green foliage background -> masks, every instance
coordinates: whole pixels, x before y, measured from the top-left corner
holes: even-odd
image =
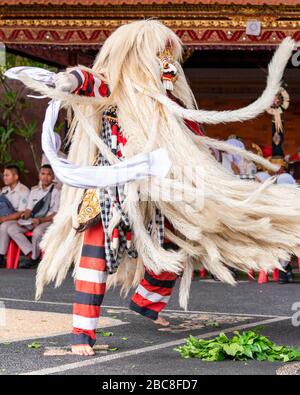
[[[22,84],[18,90],[12,90],[8,81],[4,76],[4,72],[11,67],[24,66],[29,66],[45,68],[51,71],[57,72],[56,68],[35,60],[8,52],[4,52],[5,48],[1,46],[0,51],[0,57],[1,61],[0,72],[1,95],[0,100],[0,170],[1,172],[6,164],[17,164],[23,172],[27,172],[25,163],[17,158],[12,157],[11,151],[11,147],[17,136],[21,137],[29,148],[32,157],[28,160],[33,160],[37,173],[39,168],[39,160],[37,156],[37,149],[35,139],[37,131],[37,124],[36,120],[27,121],[24,116],[25,110],[30,109],[32,102],[24,98],[24,92],[25,88]]]

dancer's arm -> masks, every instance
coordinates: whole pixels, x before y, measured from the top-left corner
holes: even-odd
[[[68,72],[61,72],[56,75],[55,80],[55,84],[58,89],[72,93],[84,96],[93,97],[104,97],[108,96],[108,89],[107,85],[103,81],[96,77],[91,73],[77,67]]]
[[[77,89],[73,93],[81,95],[93,97],[106,97],[108,94],[108,88],[106,84],[101,80],[90,73],[86,71],[79,68],[77,68],[69,72],[77,78],[78,85]]]

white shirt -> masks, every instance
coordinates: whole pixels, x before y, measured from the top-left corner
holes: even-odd
[[[43,189],[40,184],[32,188],[29,196],[28,203],[26,208],[30,210],[32,210],[36,203],[44,197],[48,192],[52,186],[53,184],[49,185],[46,189]],[[60,192],[55,186],[52,192],[50,207],[48,212],[47,215],[50,215],[58,212],[60,199]]]
[[[10,202],[16,211],[21,212],[19,211],[23,211],[26,209],[30,192],[29,188],[19,182],[18,183],[14,189],[13,189],[9,186],[3,187],[1,193],[5,195],[5,196]]]

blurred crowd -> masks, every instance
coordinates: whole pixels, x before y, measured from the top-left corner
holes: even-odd
[[[272,163],[278,165],[278,171],[273,173],[267,170],[251,161],[245,159],[237,154],[232,154],[215,150],[212,152],[216,159],[226,168],[228,172],[242,179],[262,183],[274,176],[274,182],[279,185],[282,184],[289,184],[298,187],[300,183],[300,147],[297,152],[297,153],[283,157],[275,156],[272,155],[272,147],[265,146],[261,147],[256,144],[252,144],[248,149],[270,161]],[[291,261],[279,261],[283,270],[280,273],[280,283],[284,284],[293,282],[293,273]],[[239,137],[235,135],[230,135],[227,140],[227,143],[242,150],[246,149],[243,140]],[[237,272],[233,269],[233,274],[237,277]],[[297,257],[292,257],[292,260],[296,260]]]
[[[52,222],[55,215],[58,212],[60,200],[61,183],[57,180],[46,156],[43,154],[39,171],[39,180],[38,184],[30,189],[25,185],[20,182],[20,170],[17,166],[13,164],[5,166],[3,173],[3,182],[4,186],[0,191],[0,267],[6,267],[6,256],[10,242],[15,242],[22,252],[19,268],[33,268],[37,266],[41,258],[41,251],[39,245],[45,232]],[[64,153],[60,151],[61,141],[60,136],[56,134],[56,141],[60,157],[65,157]]]

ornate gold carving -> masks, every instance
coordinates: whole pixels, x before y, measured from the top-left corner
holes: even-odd
[[[67,5],[63,7],[50,5],[44,6],[31,5],[27,6],[0,6],[0,28],[8,39],[12,31],[27,29],[27,36],[23,33],[12,39],[11,43],[26,43],[51,45],[55,43],[62,45],[101,45],[107,35],[121,25],[136,19],[155,17],[159,19],[175,31],[183,30],[182,35],[183,42],[188,45],[204,44],[201,40],[202,34],[210,29],[220,31],[229,38],[228,31],[232,34],[236,31],[245,30],[247,20],[255,18],[261,20],[263,30],[282,31],[286,34],[292,35],[300,30],[300,5],[290,6],[282,5],[248,5],[244,6],[232,4],[222,5],[216,3],[212,5],[195,4],[135,5],[106,6],[94,5],[87,7],[80,5],[73,6]],[[256,45],[275,44],[280,38],[272,37],[256,42],[252,41],[245,35],[234,42],[223,40],[221,36],[214,35],[205,41],[205,45],[231,45],[235,43],[242,45]],[[49,32],[48,39],[42,36],[38,41],[37,34],[42,31],[51,29],[59,34],[59,38],[55,39]],[[80,30],[85,34],[86,38],[74,34],[64,41],[64,35],[75,30]],[[91,34],[97,31],[101,32],[94,40],[90,40]],[[193,35],[188,35],[189,31],[193,31]]]
[[[90,189],[85,192],[83,197],[82,202],[77,219],[79,224],[84,224],[93,219],[100,213],[100,204],[98,195],[96,190],[94,189]]]
[[[79,28],[93,28],[113,30],[121,24],[131,22],[127,19],[123,20],[118,19],[114,20],[103,20],[91,19],[89,20],[57,19],[29,20],[23,19],[18,20],[0,19],[0,27],[55,27],[72,28],[70,27]],[[214,28],[244,28],[248,19],[247,17],[238,15],[240,16],[228,17],[225,19],[196,20],[190,19],[186,20],[161,20],[169,27],[176,29],[206,29],[211,27]],[[296,29],[300,27],[300,12],[299,15],[299,19],[278,20],[278,18],[274,16],[267,16],[257,17],[262,23],[262,28],[294,28]]]

